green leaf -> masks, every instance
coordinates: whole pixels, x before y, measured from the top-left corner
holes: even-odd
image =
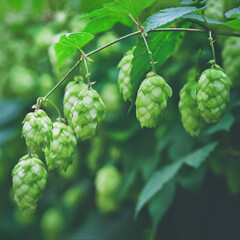
[[[202,17],[198,14],[194,13],[189,13],[191,14],[187,14],[183,16],[182,17],[182,18],[187,19],[197,20],[199,22],[205,23]],[[212,25],[216,24],[215,25],[223,24],[225,23],[217,20],[211,19],[205,16],[204,16],[206,20],[209,24],[214,24]]]
[[[130,14],[134,17],[136,18],[143,10],[152,5],[155,1],[156,0],[114,0],[116,1],[108,4],[103,5],[110,10],[117,13]]]
[[[235,18],[240,19],[240,7],[236,8],[230,10],[225,13],[225,16],[228,18]]]
[[[84,31],[93,33],[94,34],[109,30],[110,29],[112,28],[117,21],[117,19],[111,16],[100,16],[102,17],[97,17],[92,20],[88,23],[84,29]]]
[[[207,158],[213,150],[214,150],[218,143],[216,142],[209,144],[206,146],[197,150],[194,152],[182,158],[181,157],[181,161],[191,167],[196,168],[200,167],[200,166],[203,162],[203,161],[207,159]]]
[[[153,226],[156,228],[159,222],[162,218],[171,205],[173,201],[175,193],[175,183],[172,181],[168,182],[170,183],[165,184],[161,191],[150,201],[148,208],[148,210],[151,216],[153,222]]]
[[[178,161],[164,167],[160,170],[155,172],[151,178],[150,178],[145,186],[142,191],[139,197],[135,211],[135,217],[138,217],[137,216],[140,211],[149,200],[161,190],[165,184],[172,180],[175,175],[176,175],[183,164],[186,164],[191,167],[196,168],[200,167],[200,166],[203,162],[210,154],[215,148],[217,146],[217,142],[214,142],[187,155],[179,159]]]
[[[205,133],[210,135],[220,131],[224,131],[229,132],[234,122],[234,118],[232,114],[229,111],[229,113],[224,115],[219,122],[206,130]]]
[[[153,58],[156,63],[155,66],[157,68],[167,60],[172,54],[180,42],[181,37],[186,33],[182,32],[172,32],[158,32],[150,33],[147,38],[148,45],[152,53]],[[151,69],[150,61],[148,53],[144,42],[141,38],[137,45],[134,51],[134,57],[132,61],[133,66],[131,70],[130,76],[134,94],[136,94],[138,88],[143,77],[145,73]],[[192,24],[189,23],[179,24],[178,28],[179,27],[188,27]]]
[[[54,49],[55,50],[58,61],[58,67],[60,67],[63,62],[70,56],[73,54],[76,49],[80,49],[84,46],[90,41],[92,40],[93,36],[91,33],[83,32],[79,32],[81,33],[73,33],[65,34],[60,37],[59,42],[55,44]]]
[[[110,29],[116,24],[114,23],[120,22],[125,25],[130,26],[134,25],[133,24],[132,20],[127,16],[123,16],[122,14],[118,14],[106,8],[100,8],[102,9],[98,9],[88,14],[81,18],[82,19],[91,19],[87,24],[85,28],[84,27],[84,31],[94,33],[98,33],[109,30]]]
[[[240,20],[239,19],[235,19],[231,21],[225,23],[224,25],[238,31],[240,31]]]
[[[164,184],[165,184],[171,180],[176,174],[180,168],[182,164],[181,160],[170,165],[168,165],[164,167],[159,171],[155,172],[148,182],[145,186],[140,195],[136,208],[135,212],[135,216],[137,216],[140,211],[147,202],[158,192],[163,188]]]
[[[154,15],[147,19],[146,24],[145,22],[146,26],[144,33],[157,28],[164,25],[168,23],[172,22],[177,19],[187,14],[197,10],[197,8],[195,7],[178,7],[176,8],[170,8],[162,10],[158,13]]]
[[[206,169],[205,167],[201,167],[197,169],[187,168],[187,171],[183,171],[183,173],[179,176],[177,178],[178,183],[185,189],[186,189],[191,192],[197,192],[200,188],[205,178]]]

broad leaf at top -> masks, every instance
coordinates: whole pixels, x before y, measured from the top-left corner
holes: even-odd
[[[93,36],[91,33],[83,32],[79,32],[81,33],[71,33],[62,35],[59,40],[58,43],[55,44],[54,49],[55,50],[58,62],[58,67],[60,67],[63,62],[70,56],[73,54],[76,49],[80,49],[84,46],[90,41],[92,40]]]
[[[107,8],[112,11],[119,13],[130,14],[134,17],[136,18],[143,10],[152,5],[155,1],[156,0],[115,0],[114,2],[107,4],[103,5]]]
[[[147,26],[146,24],[145,32],[147,32],[156,28],[164,25],[168,23],[172,22],[177,19],[185,15],[194,11],[199,10],[195,7],[178,7],[176,8],[170,8],[162,10],[158,13],[148,18],[146,22]]]

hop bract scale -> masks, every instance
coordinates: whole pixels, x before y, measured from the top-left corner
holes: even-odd
[[[205,122],[199,111],[197,103],[197,97],[198,83],[193,80],[186,83],[181,90],[180,93],[179,109],[181,114],[182,120],[183,125],[186,131],[192,136],[198,136],[200,132],[205,125]]]
[[[134,49],[130,50],[129,50],[121,60],[118,65],[118,66],[120,69],[118,79],[119,89],[121,94],[122,94],[124,101],[128,101],[126,100],[132,101],[133,95],[132,85],[130,81],[130,74],[132,67],[133,51]]]
[[[72,126],[71,111],[72,108],[74,104],[77,100],[79,94],[82,90],[87,89],[87,85],[85,84],[81,81],[72,81],[68,83],[65,89],[65,91],[63,103],[64,111],[64,115],[67,119],[68,120],[68,124]]]
[[[22,211],[28,215],[31,215],[36,211],[37,203],[45,187],[47,178],[47,172],[43,163],[41,160],[39,160],[37,155],[24,155],[20,160],[14,168],[12,172],[13,182],[13,189],[15,194],[14,198],[17,204]]]
[[[199,89],[197,93],[197,101],[200,112],[204,119],[208,123],[214,123],[218,121],[220,117],[226,109],[226,105],[229,101],[230,97],[230,91],[231,81],[223,71],[217,64],[216,66],[206,70],[201,74],[198,84],[199,85]]]
[[[30,149],[33,154],[37,151],[44,151],[46,147],[48,147],[52,139],[52,128],[53,128],[51,119],[50,119],[44,111],[40,109],[36,109],[35,111],[27,114],[23,122],[23,127],[22,134],[25,138],[28,149]]]
[[[171,97],[172,93],[172,89],[165,81],[162,77],[153,72],[147,74],[145,81],[144,79],[138,90],[136,101],[136,114],[137,118],[140,122],[142,128],[147,127],[151,128],[155,127],[158,121],[159,116],[165,109],[167,105],[167,101],[168,97]]]
[[[59,168],[57,169],[67,170],[68,167],[72,162],[75,157],[76,153],[77,140],[75,136],[74,132],[71,127],[62,122],[54,122],[53,125],[53,139],[51,143],[49,148],[47,148],[45,152],[46,160],[47,165],[50,170],[52,169]]]
[[[78,97],[78,99],[73,106],[71,110],[72,122],[74,130],[78,138],[80,138],[83,140],[89,139],[93,137],[96,133],[97,129],[99,125],[103,120],[105,116],[105,106],[100,96],[96,91],[91,88],[89,88],[81,91]]]

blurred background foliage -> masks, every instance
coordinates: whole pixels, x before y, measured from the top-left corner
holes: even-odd
[[[78,158],[66,172],[49,172],[48,183],[35,215],[31,217],[24,216],[15,205],[12,191],[11,172],[20,157],[26,154],[27,150],[21,134],[22,121],[24,117],[39,96],[44,96],[51,89],[79,58],[79,54],[75,54],[58,69],[53,47],[61,34],[71,32],[81,32],[88,20],[79,20],[84,14],[99,8],[109,0],[94,0],[90,1],[80,0],[59,1],[51,0],[0,0],[0,70],[1,74],[0,89],[0,233],[0,239],[144,239],[157,239],[169,237],[175,239],[200,237],[219,238],[223,236],[240,237],[238,223],[240,219],[240,145],[239,138],[240,132],[239,63],[239,42],[233,44],[232,38],[226,37],[217,39],[216,50],[218,62],[231,75],[234,85],[231,91],[231,100],[226,112],[218,123],[210,126],[197,137],[193,138],[183,128],[178,108],[179,92],[189,77],[192,77],[200,49],[202,53],[199,64],[200,72],[207,68],[207,63],[211,58],[211,51],[207,37],[203,34],[187,33],[181,40],[174,54],[159,67],[158,73],[164,77],[173,90],[173,97],[169,100],[167,109],[156,128],[152,130],[146,129],[141,130],[133,108],[128,114],[129,104],[124,103],[118,89],[117,80],[119,70],[117,66],[124,53],[132,47],[136,41],[134,37],[120,42],[92,56],[94,62],[90,64],[92,81],[96,81],[94,87],[101,95],[106,105],[107,113],[106,119],[100,128],[97,135],[90,141],[78,143]],[[103,196],[98,188],[96,174],[99,168],[113,166],[117,171],[118,183],[112,183],[116,176],[107,180],[110,184],[117,185],[117,190],[113,197]],[[88,52],[132,31],[129,27],[117,23],[109,32],[96,34],[94,39],[84,50]],[[141,16],[142,22],[151,14],[161,9],[178,6],[179,0],[157,1],[154,5],[143,12]],[[81,73],[81,65],[68,78],[50,97],[61,110],[65,84]],[[144,190],[149,191],[143,205],[145,206],[138,216],[134,219],[134,213],[139,197],[145,194]],[[227,60],[229,56],[224,50],[236,44],[237,55]],[[49,106],[46,111],[53,120],[57,117],[56,111]],[[239,1],[227,1],[229,9],[239,5]],[[227,69],[234,61],[236,65],[233,69]],[[189,159],[195,160],[189,164]],[[157,185],[164,182],[163,186]]]

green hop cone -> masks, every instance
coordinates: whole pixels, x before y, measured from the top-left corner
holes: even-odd
[[[158,75],[153,72],[147,74],[145,81],[144,79],[138,90],[136,101],[136,114],[137,118],[140,122],[142,128],[147,127],[151,128],[155,127],[158,121],[159,116],[165,109],[167,105],[167,101],[168,97],[171,97],[172,93],[172,89],[165,81],[162,77]]]
[[[71,110],[72,121],[73,127],[78,138],[80,138],[83,140],[89,139],[93,137],[96,133],[97,129],[99,125],[103,120],[105,116],[105,106],[100,96],[96,91],[91,88],[90,89],[86,89],[81,91],[78,97],[78,99],[73,106]]]
[[[102,90],[101,95],[106,107],[106,111],[110,113],[116,113],[121,107],[122,100],[119,91],[118,85],[113,83],[109,83],[105,85],[104,86]]]
[[[64,111],[64,115],[67,119],[70,126],[72,125],[71,112],[71,110],[74,104],[77,100],[79,94],[82,90],[87,89],[87,85],[85,84],[81,81],[72,81],[68,83],[65,89],[65,91],[63,103]]]
[[[109,165],[107,165],[98,170],[96,174],[95,184],[98,195],[99,194],[106,196],[112,197],[115,195],[119,188],[122,179],[120,174],[117,169],[113,166]]]
[[[37,155],[28,156],[30,155],[24,155],[20,160],[14,168],[12,172],[13,182],[13,189],[15,194],[14,198],[17,204],[22,211],[27,215],[31,215],[36,211],[37,203],[41,196],[46,184],[47,176],[47,172],[44,165],[42,161],[38,159]]]
[[[199,111],[197,103],[197,97],[198,83],[195,81],[188,81],[181,90],[180,93],[179,109],[181,114],[182,120],[183,125],[186,131],[192,136],[198,136],[200,132],[205,125],[205,122]]]
[[[225,0],[207,0],[208,7],[204,10],[204,15],[212,19],[216,19],[217,20],[222,21],[226,18],[224,17],[225,9]]]
[[[47,238],[48,239],[62,239],[61,236],[62,233],[65,225],[66,225],[66,222],[65,217],[60,209],[56,207],[52,207],[48,209],[44,212],[44,213],[41,220],[41,227],[43,232]]]
[[[120,92],[122,95],[125,102],[128,101],[126,100],[132,101],[133,95],[132,85],[130,81],[130,74],[132,67],[133,51],[134,49],[127,51],[126,53],[119,63],[118,66],[120,69],[118,79],[118,83]]]
[[[46,147],[49,147],[49,145],[52,139],[52,127],[53,129],[52,123],[50,119],[44,111],[40,109],[36,109],[35,111],[27,114],[23,122],[23,127],[22,134],[25,138],[28,149],[30,149],[33,153],[37,151],[44,151]]]
[[[53,123],[53,139],[51,143],[49,148],[47,148],[45,154],[46,158],[46,162],[50,170],[53,169],[57,168],[59,169],[66,170],[68,167],[72,162],[76,153],[77,140],[71,127],[62,122],[57,122]]]
[[[199,87],[197,94],[197,101],[200,112],[204,119],[208,123],[214,123],[218,121],[220,117],[226,109],[226,105],[229,101],[230,97],[230,91],[231,81],[219,66],[216,65],[216,67],[205,70],[201,75],[198,83]]]
[[[96,202],[97,208],[98,208],[100,212],[104,213],[108,213],[116,211],[118,208],[119,207],[117,202],[114,197],[104,195],[102,194],[97,193],[96,196]]]
[[[240,39],[236,37],[229,37],[225,42],[223,47],[222,54],[223,65],[225,72],[233,82],[233,84],[240,84]]]

